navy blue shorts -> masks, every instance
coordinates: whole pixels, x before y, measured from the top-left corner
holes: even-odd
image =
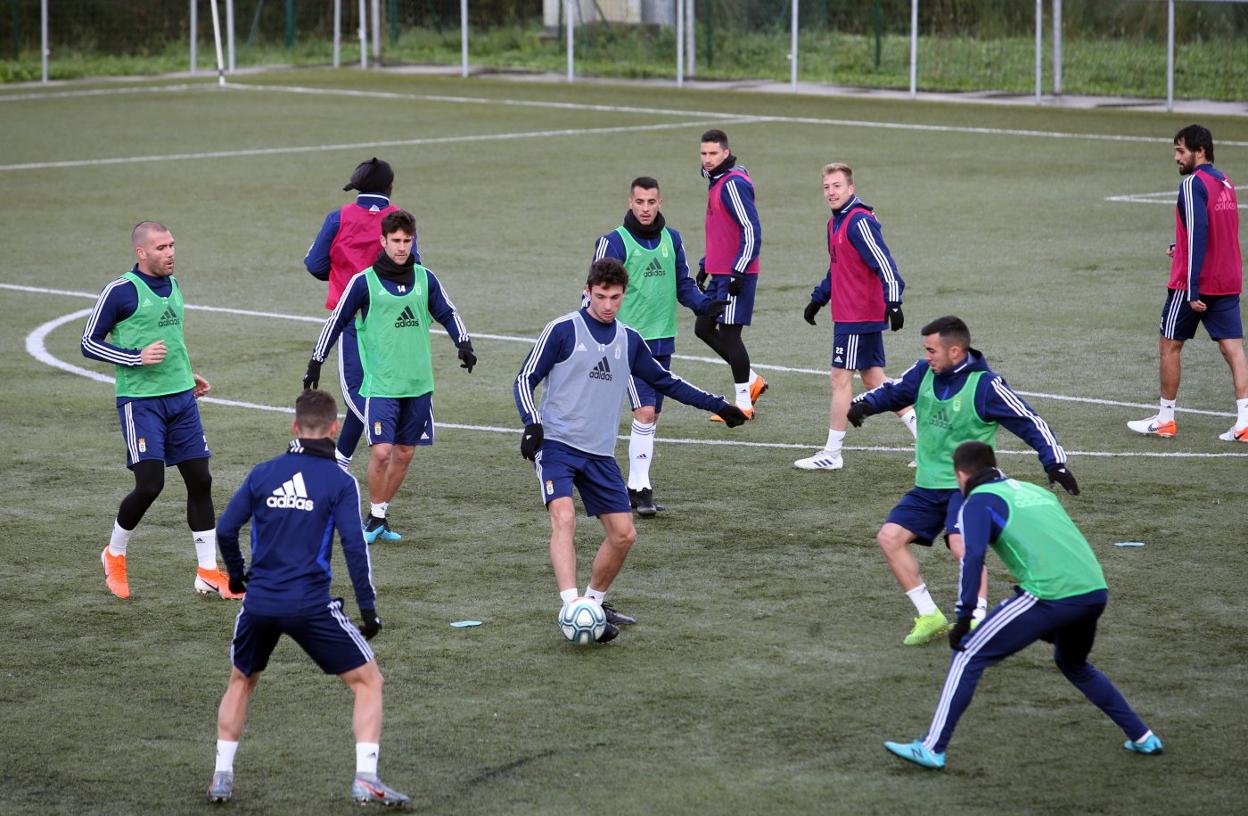
[[[117,408],[127,452],[127,467],[132,468],[137,462],[147,460],[161,461],[170,466],[186,461],[211,456],[198,410],[197,401],[190,390],[173,395],[145,398],[121,397],[117,399]]]
[[[643,406],[652,406],[657,414],[661,412],[664,397],[663,393],[658,392],[648,383],[638,377],[630,377],[630,381],[628,391],[631,407],[634,411]],[[654,355],[654,359],[670,371],[671,355]]]
[[[338,359],[341,393],[349,411],[354,414],[360,421],[364,423],[365,399],[359,392],[363,379],[363,368],[359,353],[358,338],[354,322],[353,320],[343,329],[338,342]]]
[[[632,513],[625,481],[614,458],[589,455],[554,441],[547,441],[536,455],[535,470],[541,490],[543,502],[547,504],[554,499],[572,496],[574,487],[580,495],[588,516],[596,516],[606,513]]]
[[[1243,335],[1239,304],[1239,295],[1218,295],[1202,296],[1201,300],[1208,306],[1205,312],[1199,313],[1192,310],[1186,298],[1187,290],[1167,290],[1167,298],[1163,307],[1160,328],[1161,335],[1167,339],[1186,340],[1194,338],[1197,326],[1203,323],[1211,339],[1215,341],[1226,339],[1241,339]]]
[[[709,275],[705,294],[713,300],[728,300],[729,302],[717,322],[723,325],[750,325],[754,305],[758,274],[745,274],[739,295],[729,296],[727,289],[732,275]]]
[[[957,526],[958,514],[965,498],[959,489],[931,489],[916,486],[906,493],[899,502],[890,512],[886,520],[902,527],[916,535],[916,543],[930,547],[941,533],[961,533]]]
[[[339,675],[361,666],[374,659],[374,655],[365,638],[342,610],[343,598],[335,598],[319,610],[301,615],[275,615],[255,614],[248,611],[245,599],[237,617],[231,649],[231,663],[248,677],[264,670],[282,634],[290,635],[326,674]]]
[[[846,369],[856,371],[885,366],[885,357],[882,331],[862,334],[834,332],[831,365],[835,369]]]
[[[365,397],[364,423],[367,444],[394,444],[410,446],[418,445],[425,446],[433,444],[435,433],[432,403],[432,392],[416,397],[391,398],[387,397]]]

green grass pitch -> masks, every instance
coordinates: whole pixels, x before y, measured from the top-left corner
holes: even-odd
[[[110,386],[48,365],[51,358],[110,375],[77,351],[83,317],[31,334],[92,304],[90,297],[132,264],[127,231],[143,217],[167,222],[178,241],[178,274],[190,305],[220,308],[187,313],[192,360],[223,402],[203,404],[220,510],[252,464],[285,448],[291,405],[322,316],[324,286],[307,276],[300,259],[356,162],[378,154],[396,166],[396,201],[417,213],[421,250],[478,338],[479,368],[465,375],[444,337],[436,338],[438,444],[419,452],[391,515],[406,541],[373,549],[383,634],[374,642],[387,683],[381,774],[425,812],[443,814],[1230,813],[1248,796],[1236,751],[1248,744],[1245,712],[1248,450],[1215,440],[1233,422],[1229,372],[1204,335],[1188,345],[1180,408],[1180,437],[1155,441],[1130,434],[1124,421],[1148,415],[1156,397],[1156,333],[1177,182],[1169,138],[1190,116],[848,100],[305,71],[256,77],[249,88],[99,84],[40,92],[0,88],[0,199],[5,219],[0,271],[0,492],[0,694],[4,725],[0,812],[23,813],[199,813],[212,768],[216,707],[226,679],[234,605],[193,595],[193,559],[176,472],[131,541],[131,603],[108,595],[98,562],[119,500],[129,488]],[[884,416],[849,434],[845,471],[807,474],[790,467],[824,440],[830,327],[803,324],[800,311],[826,264],[819,168],[833,159],[851,163],[906,279],[907,329],[886,339],[892,374],[921,356],[919,325],[946,312],[964,316],[987,360],[1051,422],[1085,491],[1062,499],[1104,563],[1112,594],[1093,657],[1167,744],[1162,758],[1127,755],[1119,731],[1064,680],[1037,646],[987,672],[939,774],[902,765],[880,743],[924,733],[949,656],[946,646],[901,647],[913,613],[874,545],[874,531],[912,479],[902,424]],[[663,413],[653,477],[668,513],[647,522],[611,597],[642,620],[609,648],[575,649],[557,635],[545,516],[519,444],[510,386],[531,339],[549,319],[574,307],[595,237],[620,223],[631,177],[652,174],[662,182],[667,219],[700,255],[705,188],[695,155],[700,132],[718,123],[756,179],[764,236],[758,310],[746,343],[772,385],[753,424],[731,431],[678,404]],[[260,685],[238,756],[234,813],[346,813],[352,762],[349,693],[284,642]],[[717,393],[730,388],[727,367],[711,361],[683,312],[679,374]],[[1210,119],[1219,164],[1234,180],[1248,178],[1248,119]],[[957,567],[942,549],[919,554],[936,602],[951,608]],[[1043,479],[1037,460],[1003,432],[1004,467],[1021,479]],[[596,522],[580,519],[582,566],[600,539]],[[354,604],[339,555],[335,587]],[[462,617],[484,620],[480,629],[450,629]],[[994,602],[1008,591],[996,560]]]

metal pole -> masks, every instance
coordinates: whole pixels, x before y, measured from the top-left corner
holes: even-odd
[[[1041,101],[1042,85],[1042,34],[1043,0],[1036,0],[1035,6],[1035,100],[1037,104]]]
[[[334,0],[333,5],[333,67],[336,69],[341,66],[341,17],[342,13],[341,0]]]
[[[566,78],[569,83],[574,82],[575,78],[574,67],[574,34],[573,11],[573,4],[576,0],[565,0],[566,57]]]
[[[225,63],[222,51],[222,41],[219,8],[218,10],[217,0],[210,0],[210,8],[213,26],[216,61],[219,86],[225,86]]]
[[[1167,89],[1166,106],[1167,113],[1173,111],[1173,96],[1175,53],[1175,0],[1168,0],[1167,52],[1167,68],[1166,85]]]
[[[684,45],[685,23],[685,12],[686,4],[685,0],[675,0],[676,28],[675,36],[676,40],[676,83],[679,88],[684,85]]]
[[[918,0],[911,0],[911,21],[910,56],[910,86],[909,91],[912,98],[917,97],[917,69],[918,47]]]
[[[461,0],[460,6],[461,14],[461,77],[469,77],[469,33],[468,0]]]
[[[686,75],[691,78],[696,75],[696,0],[678,0],[682,2],[686,2],[685,29],[686,42],[685,43]]]
[[[798,0],[792,0],[791,7],[791,23],[790,64],[791,62],[790,79],[791,89],[795,94],[797,90],[798,72],[798,36],[799,4]]]
[[[381,30],[382,24],[380,0],[372,0],[371,4],[372,20],[372,45],[374,61],[379,63],[381,52]]]
[[[360,54],[360,65],[361,69],[367,69],[368,65],[367,18],[366,0],[358,0],[358,34]]]
[[[1062,22],[1062,0],[1053,0],[1052,11],[1053,45],[1053,94],[1059,97],[1062,93],[1062,77],[1063,69],[1062,46],[1063,33]]]
[[[41,0],[41,82],[46,85],[49,81],[49,47],[48,43],[49,37],[49,21],[48,0]]]
[[[226,71],[231,74],[235,72],[236,66],[235,33],[234,10],[234,0],[225,0],[226,14],[226,40],[227,62]]]
[[[189,0],[189,70],[191,74],[195,74],[197,67],[197,29],[198,25],[197,16],[197,0]]]

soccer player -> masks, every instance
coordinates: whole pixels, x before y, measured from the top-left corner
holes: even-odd
[[[352,276],[371,265],[376,256],[382,218],[399,208],[389,202],[393,187],[394,173],[389,163],[375,157],[357,165],[343,191],[358,190],[356,200],[330,212],[304,258],[305,267],[312,276],[329,284],[325,309],[334,310]],[[364,399],[358,392],[363,378],[354,323],[343,330],[344,339],[338,347],[338,363],[341,391],[348,410],[337,444],[337,461],[347,469],[363,432]],[[416,263],[420,263],[418,240],[414,234],[412,252]],[[390,536],[383,532],[383,540],[390,540]]]
[[[704,296],[690,277],[681,235],[667,226],[661,210],[662,198],[657,180],[644,176],[632,180],[623,225],[599,238],[595,244],[594,261],[607,257],[619,259],[628,274],[630,289],[616,316],[619,321],[637,330],[660,366],[670,368],[677,332],[677,302],[701,316],[716,317],[729,301],[717,301]],[[656,426],[664,398],[644,381],[634,377],[629,385],[628,394],[633,411],[629,448],[628,494],[633,507],[641,517],[652,517],[665,508],[655,502],[649,473],[653,457]]]
[[[1076,481],[1066,465],[1067,457],[1047,423],[990,368],[983,354],[970,346],[970,330],[960,318],[946,315],[921,328],[926,356],[900,376],[858,396],[849,407],[847,421],[859,428],[866,416],[914,405],[917,421],[915,485],[892,510],[875,537],[894,575],[918,612],[912,631],[902,640],[905,645],[922,645],[948,629],[948,621],[932,599],[909,547],[912,542],[929,547],[944,529],[950,551],[961,562],[964,544],[956,523],[962,500],[950,457],[954,449],[966,440],[992,444],[1001,425],[1035,449],[1052,485],[1056,482],[1074,496],[1080,492]],[[981,570],[978,602],[973,607],[973,619],[982,619],[987,610],[987,572]]]
[[[587,514],[598,517],[605,531],[584,596],[603,605],[608,624],[598,643],[614,639],[619,633],[618,626],[636,621],[603,601],[637,536],[626,486],[614,457],[616,437],[624,395],[632,376],[682,403],[717,413],[730,428],[744,423],[745,413],[721,398],[700,390],[672,374],[656,361],[638,332],[616,320],[630,279],[622,264],[615,258],[603,258],[592,263],[586,283],[587,306],[546,324],[513,384],[515,401],[525,427],[521,443],[521,455],[534,462],[539,487],[551,521],[550,556],[562,604],[579,598],[574,540],[575,529],[574,488],[579,492]],[[535,402],[534,391],[545,380],[540,406]]]
[[[734,383],[736,404],[748,418],[753,418],[753,406],[769,384],[750,367],[750,358],[741,336],[743,328],[751,323],[757,284],[762,237],[753,184],[746,170],[730,151],[727,136],[722,130],[712,129],[702,134],[700,148],[702,174],[709,182],[705,229],[705,254],[699,263],[698,283],[712,299],[729,301],[719,316],[703,315],[695,320],[695,334],[730,365]],[[711,415],[711,421],[723,421],[718,415]]]
[[[131,534],[163,489],[166,467],[176,465],[187,489],[187,516],[199,565],[192,586],[197,593],[232,599],[243,597],[229,589],[225,574],[217,568],[215,514],[211,492],[210,453],[195,399],[209,392],[210,384],[192,370],[184,335],[184,299],[174,275],[175,243],[169,229],[156,221],[143,221],[133,228],[131,239],[137,261],[131,271],[112,281],[102,291],[84,329],[81,342],[83,356],[115,365],[116,404],[135,488],[121,501],[109,542],[100,555],[108,588],[117,598],[131,598],[126,559]]]
[[[948,634],[954,652],[931,725],[923,738],[910,743],[885,742],[887,751],[927,768],[944,768],[946,748],[984,670],[1040,639],[1053,644],[1053,660],[1066,678],[1126,733],[1125,750],[1144,754],[1161,754],[1163,742],[1145,725],[1111,681],[1087,660],[1095,639],[1097,623],[1109,599],[1103,572],[1088,543],[1054,495],[1041,487],[1007,478],[997,467],[993,449],[983,442],[967,441],[953,452],[953,464],[961,494],[966,497],[961,507],[959,524],[964,542],[957,621]],[[996,606],[977,629],[970,631],[979,573],[990,546],[1019,582],[1014,595]]]
[[[902,295],[905,285],[882,235],[882,228],[872,209],[857,196],[852,168],[844,163],[830,163],[823,168],[823,194],[833,213],[827,224],[828,272],[812,292],[803,317],[811,326],[822,307],[830,302],[834,331],[830,373],[831,393],[828,436],[824,448],[809,457],[794,461],[794,467],[805,470],[836,470],[843,467],[842,444],[848,425],[847,414],[853,395],[853,375],[856,370],[867,388],[874,388],[886,380],[883,330],[899,331],[903,326]],[[897,413],[913,436],[916,427],[914,411],[907,407]]]
[[[364,399],[364,426],[371,452],[368,470],[371,511],[364,534],[369,545],[389,531],[384,540],[398,540],[402,537],[387,526],[387,508],[403,481],[417,445],[433,445],[435,432],[432,400],[434,385],[430,343],[431,317],[443,324],[457,348],[461,366],[470,373],[477,362],[469,334],[451,300],[433,273],[419,264],[411,253],[415,237],[415,219],[407,210],[396,210],[382,218],[381,250],[372,265],[353,276],[319,336],[303,382],[305,389],[318,386],[321,365],[347,325],[356,324],[363,376],[359,392]]]
[[[1239,219],[1235,186],[1214,164],[1214,146],[1211,131],[1195,123],[1180,130],[1174,138],[1175,160],[1184,179],[1179,190],[1175,218],[1175,243],[1170,245],[1171,268],[1166,301],[1162,311],[1159,342],[1160,396],[1158,413],[1152,417],[1126,423],[1136,433],[1173,438],[1178,427],[1174,416],[1181,375],[1181,354],[1185,341],[1193,338],[1200,323],[1217,344],[1231,371],[1236,403],[1236,422],[1218,439],[1248,443],[1248,359],[1245,354],[1239,301],[1242,288],[1243,265],[1238,235]]]
[[[355,695],[353,722],[356,745],[356,771],[350,794],[356,802],[404,806],[410,799],[385,785],[377,776],[383,702],[383,679],[367,641],[380,631],[369,556],[359,518],[359,490],[355,479],[336,465],[334,437],[338,430],[337,407],[331,394],[308,389],[295,401],[294,435],[287,453],[254,467],[223,512],[217,535],[231,587],[247,594],[235,624],[231,650],[232,670],[218,712],[216,767],[207,795],[210,801],[224,802],[233,796],[234,760],[245,722],[247,705],[282,634],[292,637],[325,673],[338,675]],[[331,543],[337,529],[363,623],[356,627],[343,612],[341,598],[331,599]],[[246,570],[239,544],[239,530],[251,520],[251,570]]]

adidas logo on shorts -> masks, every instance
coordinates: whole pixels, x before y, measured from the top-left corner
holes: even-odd
[[[281,508],[314,511],[314,503],[308,496],[302,473],[298,471],[291,479],[284,482],[282,486],[274,490],[272,495],[266,498],[266,505],[271,508]]]
[[[412,327],[416,327],[420,326],[420,321],[414,314],[410,306],[406,306],[403,310],[394,324],[396,328]]]

